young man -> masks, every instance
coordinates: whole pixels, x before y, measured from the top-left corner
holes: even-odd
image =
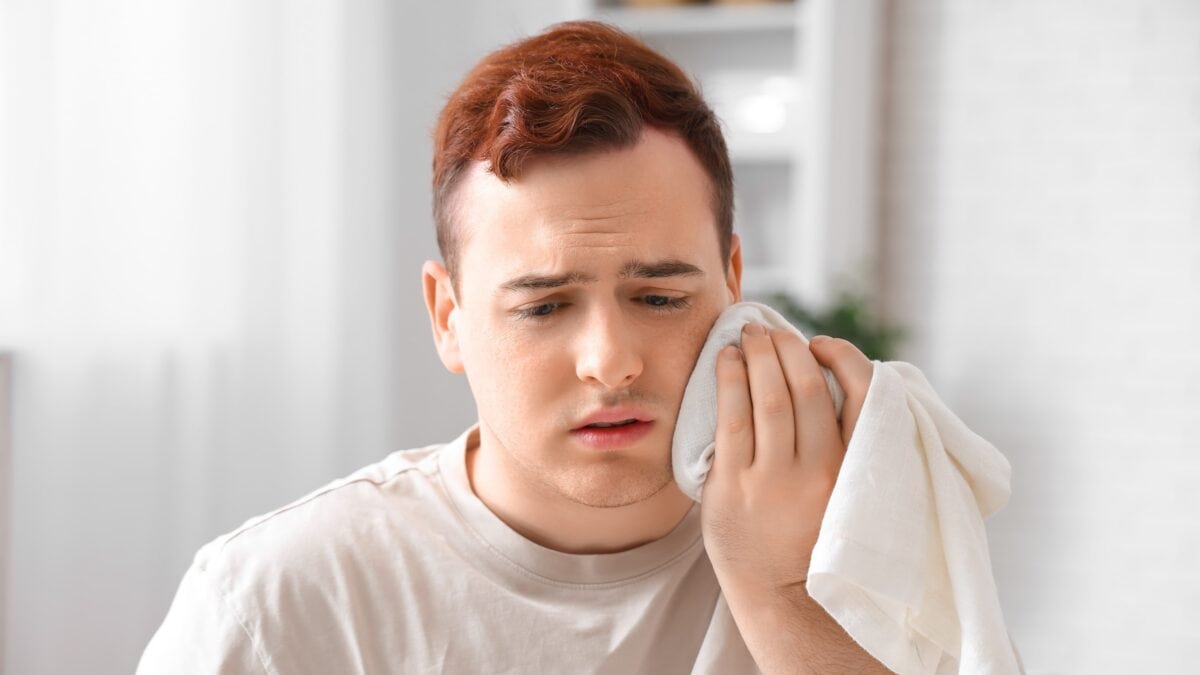
[[[678,67],[615,28],[583,22],[562,25],[485,57],[448,100],[435,133],[434,212],[443,261],[424,264],[424,291],[438,353],[448,370],[467,375],[480,420],[451,443],[400,452],[207,544],[185,576],[168,616],[145,652],[138,672],[311,673],[462,672],[888,672],[854,643],[804,591],[808,561],[845,449],[870,381],[873,364],[853,346],[837,339],[807,344],[789,333],[751,330],[718,360],[718,446],[701,507],[682,494],[672,479],[671,440],[683,392],[707,333],[723,308],[740,299],[741,253],[732,225],[732,175],[718,121]],[[819,366],[830,366],[848,394],[842,422],[838,423]]]

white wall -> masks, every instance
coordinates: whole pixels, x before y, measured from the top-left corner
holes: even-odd
[[[903,0],[892,4],[883,201],[885,301],[890,315],[915,333],[903,357],[922,367],[953,409],[1008,456],[1013,466],[1013,501],[989,523],[997,579],[1012,632],[1032,673],[1176,673],[1195,670],[1200,621],[1200,385],[1200,3],[1185,1]]]
[[[475,418],[466,382],[443,371],[433,349],[420,290],[420,263],[437,255],[430,211],[431,130],[444,98],[480,54],[560,17],[560,2],[392,2],[388,0],[208,0],[177,3],[0,0],[0,351],[12,349],[14,382],[12,491],[0,495],[12,508],[12,558],[6,585],[4,673],[129,673],[159,623],[194,552],[204,541],[397,449],[450,439]]]

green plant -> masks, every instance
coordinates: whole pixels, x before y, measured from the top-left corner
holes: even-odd
[[[835,302],[825,311],[817,312],[802,305],[787,294],[777,293],[768,296],[764,302],[782,314],[807,336],[824,335],[841,338],[851,342],[872,360],[886,361],[895,359],[897,347],[904,337],[904,331],[898,327],[886,325],[872,317],[868,299],[862,295],[851,291],[840,292]]]

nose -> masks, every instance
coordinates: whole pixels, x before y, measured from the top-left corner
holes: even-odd
[[[598,307],[591,315],[578,342],[577,365],[577,375],[582,382],[600,384],[606,389],[619,389],[627,387],[635,381],[642,371],[643,363],[636,329],[626,323],[618,310],[613,308]]]

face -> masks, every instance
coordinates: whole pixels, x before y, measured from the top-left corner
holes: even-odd
[[[740,299],[741,255],[735,235],[728,272],[721,258],[707,175],[681,139],[649,128],[637,147],[564,158],[539,158],[527,164],[519,178],[506,184],[477,165],[459,188],[457,221],[467,235],[460,256],[460,297],[455,297],[441,265],[426,263],[426,289],[441,358],[450,370],[465,372],[477,404],[482,446],[499,455],[524,486],[547,497],[598,507],[625,506],[651,497],[672,482],[670,445],[684,389],[706,336],[721,310]],[[617,409],[649,420],[640,439],[614,449],[599,450],[578,431],[592,414]]]

